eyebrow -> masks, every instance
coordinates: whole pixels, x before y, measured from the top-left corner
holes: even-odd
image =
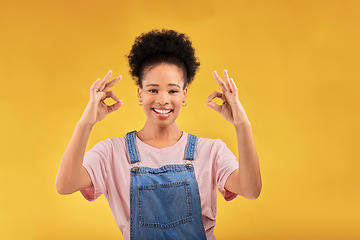
[[[159,85],[157,84],[149,84],[145,86],[147,87],[151,87],[151,86],[155,87],[159,87]],[[178,85],[173,83],[169,83],[171,84],[168,84],[168,86],[174,86],[180,88],[182,88]]]

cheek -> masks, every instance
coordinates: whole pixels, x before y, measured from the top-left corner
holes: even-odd
[[[152,103],[154,101],[153,97],[152,97],[148,95],[143,94],[142,98],[144,105],[148,105]]]
[[[176,105],[178,110],[179,109],[180,109],[182,105],[182,98],[181,97],[177,98],[175,101],[174,99],[174,103],[173,101],[174,105]]]

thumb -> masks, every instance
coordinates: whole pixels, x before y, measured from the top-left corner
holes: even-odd
[[[221,109],[221,106],[220,106],[213,102],[209,102],[205,103],[205,105],[220,113]]]
[[[115,111],[121,107],[124,103],[120,100],[120,102],[118,102],[110,106],[108,106],[108,112],[110,113]]]

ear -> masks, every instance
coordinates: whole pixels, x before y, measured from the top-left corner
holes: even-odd
[[[142,102],[142,95],[141,97],[142,93],[142,88],[138,87],[137,92],[137,96],[139,101]]]
[[[187,98],[187,92],[188,88],[186,86],[185,89],[183,91],[183,102],[185,102]]]

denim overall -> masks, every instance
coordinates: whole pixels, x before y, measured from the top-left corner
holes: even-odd
[[[159,168],[140,167],[138,165],[140,161],[139,154],[135,141],[136,131],[126,133],[126,144],[129,157],[132,165],[131,172],[130,195],[130,236],[131,240],[135,240],[154,239],[158,240],[167,239],[177,240],[184,239],[206,239],[205,231],[202,220],[201,205],[199,191],[193,165],[191,163],[194,159],[198,138],[196,136],[189,134],[185,153],[184,164],[165,165]]]

